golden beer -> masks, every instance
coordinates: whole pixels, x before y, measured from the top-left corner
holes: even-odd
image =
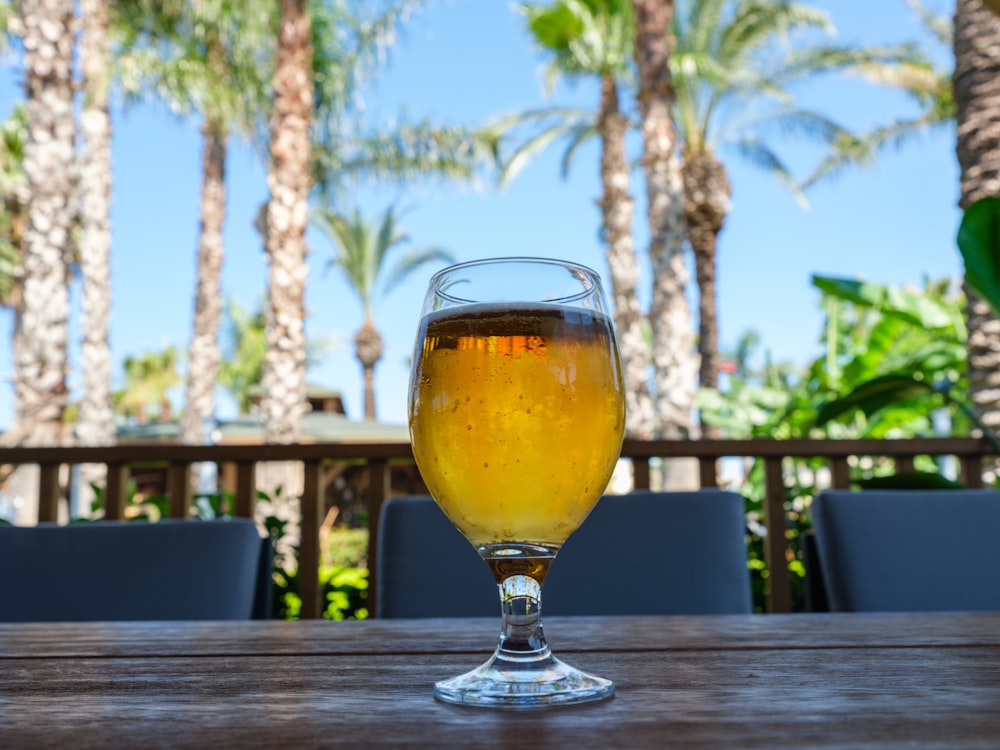
[[[410,388],[410,430],[416,461],[428,489],[451,520],[475,546],[514,541],[558,548],[583,521],[606,488],[620,451],[624,427],[624,406],[620,365],[611,322],[602,312],[556,304],[475,304],[428,313],[421,323]]]

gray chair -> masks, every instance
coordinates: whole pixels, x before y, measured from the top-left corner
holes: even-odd
[[[66,525],[42,524],[32,527],[0,526],[0,622],[263,619],[270,615],[272,544],[270,538],[261,538],[254,522],[247,519],[213,521],[167,520],[156,522],[89,522]]]
[[[380,516],[377,573],[376,613],[378,617],[392,618],[498,616],[500,611],[498,592],[492,575],[474,548],[455,527],[429,496],[392,497],[383,506]]]
[[[744,499],[738,494],[714,490],[693,492],[642,492],[605,496],[560,551],[545,582],[543,610],[546,615],[691,614],[749,613],[753,610],[745,540]],[[391,499],[382,510],[378,570],[378,612],[380,617],[498,616],[500,608],[495,581],[470,543],[458,532],[429,497]]]
[[[1000,610],[1000,492],[984,490],[831,491],[815,497],[811,509],[819,565],[830,610],[860,612],[897,611]]]

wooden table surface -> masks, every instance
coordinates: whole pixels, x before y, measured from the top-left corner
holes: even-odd
[[[331,622],[0,624],[0,748],[212,748],[414,747],[827,748],[1000,748],[1000,613],[948,614],[551,618],[545,622],[549,644],[565,661],[615,680],[616,696],[604,702],[559,708],[491,709],[446,705],[431,698],[432,683],[478,665],[495,646],[498,620],[435,620]]]

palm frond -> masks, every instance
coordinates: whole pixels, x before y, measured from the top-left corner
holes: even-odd
[[[434,177],[470,181],[496,163],[499,137],[492,127],[477,129],[454,125],[437,125],[427,121],[414,123],[402,122],[385,129],[340,139],[336,144],[316,149],[314,170],[318,184],[327,191],[333,190],[349,178],[360,178],[401,180],[422,177]]]
[[[906,68],[914,67],[923,63],[919,51],[910,44],[887,46],[872,46],[859,48],[838,46],[820,46],[791,50],[781,61],[777,68],[776,77],[783,85],[816,74],[845,72],[849,73],[880,68],[886,76],[893,67]]]
[[[812,110],[786,108],[763,113],[751,127],[759,136],[774,134],[782,139],[793,137],[828,144],[850,137],[850,133],[838,122],[825,114]]]
[[[795,32],[808,31],[833,32],[833,23],[825,12],[798,3],[774,2],[756,0],[740,4],[733,20],[718,33],[718,41],[713,53],[723,64],[736,66],[743,63],[763,49]]]
[[[905,0],[907,5],[915,12],[924,28],[942,45],[951,48],[953,43],[954,29],[951,17],[945,14],[936,14],[919,0]]]
[[[430,247],[421,249],[412,250],[402,257],[399,262],[383,282],[382,289],[383,294],[387,293],[399,283],[420,267],[430,263],[439,262],[443,264],[450,264],[456,262],[454,257],[447,249],[436,247]]]
[[[581,123],[569,133],[567,145],[560,163],[560,174],[563,179],[568,178],[572,162],[580,148],[585,144],[598,136],[598,131],[595,123],[591,122],[587,123]]]
[[[560,0],[548,6],[520,5],[518,9],[526,19],[528,28],[537,43],[554,55],[559,72],[574,75],[628,75],[631,67],[634,26],[630,3],[623,0],[604,0],[600,2],[577,0]]]
[[[551,121],[525,139],[511,151],[509,155],[502,160],[498,183],[501,188],[507,186],[533,158],[561,139],[569,137],[571,150],[574,143],[582,137],[596,133],[592,112],[588,114],[589,119],[579,118]]]
[[[710,51],[713,46],[713,37],[721,26],[723,14],[730,0],[686,0],[675,9],[673,27],[674,35],[677,42],[677,49]]]
[[[833,142],[830,152],[801,184],[802,189],[807,189],[820,180],[834,177],[847,167],[858,165],[865,166],[871,164],[879,152],[891,147],[899,148],[928,128],[950,124],[954,117],[921,116],[915,118],[899,119],[860,135],[851,135]]]
[[[368,221],[356,207],[348,216],[325,206],[314,209],[310,217],[311,224],[321,231],[334,247],[327,267],[338,267],[361,303],[365,315],[370,316],[377,290],[384,295],[393,286],[420,265],[437,260],[451,261],[451,255],[439,248],[429,248],[410,252],[398,263],[378,289],[381,278],[385,275],[388,256],[396,249],[409,242],[410,236],[400,228],[399,221],[401,214],[395,206],[389,205],[377,220]]]
[[[741,156],[754,166],[767,172],[776,180],[787,187],[802,208],[808,207],[808,202],[798,183],[795,179],[790,170],[773,149],[763,142],[748,137],[742,140],[735,145]]]

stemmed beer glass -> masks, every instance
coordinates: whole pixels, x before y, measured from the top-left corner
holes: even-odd
[[[542,584],[559,548],[587,516],[604,491],[620,453],[624,427],[624,401],[619,351],[598,275],[587,267],[564,261],[529,258],[501,258],[459,264],[436,273],[430,280],[415,346],[409,393],[409,427],[415,458],[428,490],[448,517],[478,551],[498,582],[503,622],[498,646],[490,660],[472,672],[435,684],[435,697],[455,704],[524,706],[574,703],[601,699],[613,693],[613,682],[577,670],[554,657],[546,643],[540,622]]]

